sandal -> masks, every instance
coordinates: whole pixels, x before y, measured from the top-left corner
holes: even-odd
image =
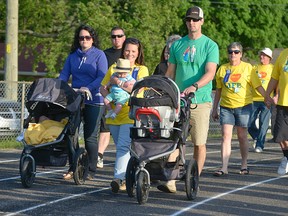
[[[249,172],[249,168],[243,168],[245,169],[241,169],[239,173],[241,175],[248,175],[250,171]]]
[[[219,170],[215,172],[214,171],[213,176],[220,177],[225,175],[228,173],[223,172],[225,171]]]
[[[65,180],[69,180],[73,178],[73,172],[71,171],[69,171],[65,174],[63,174],[63,179]]]

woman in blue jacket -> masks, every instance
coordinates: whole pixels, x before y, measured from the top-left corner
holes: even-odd
[[[99,49],[99,42],[97,34],[94,29],[86,25],[82,25],[75,30],[74,41],[71,48],[71,52],[66,61],[63,69],[60,74],[59,79],[67,82],[72,75],[72,87],[82,92],[87,92],[88,90],[91,92],[92,98],[87,98],[85,101],[85,107],[83,111],[85,147],[88,153],[89,159],[89,170],[88,179],[92,180],[96,172],[96,167],[98,155],[98,134],[101,117],[104,111],[104,107],[103,98],[99,92],[99,87],[101,86],[101,82],[105,75],[108,69],[108,65],[106,57],[103,51]],[[63,178],[67,181],[73,177],[73,173],[70,168]]]

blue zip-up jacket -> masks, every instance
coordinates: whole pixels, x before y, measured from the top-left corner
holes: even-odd
[[[92,104],[103,105],[103,98],[99,91],[100,85],[101,87],[101,82],[105,75],[108,69],[108,65],[106,56],[104,52],[96,47],[92,46],[88,51],[84,52],[80,49],[78,49],[74,52],[70,54],[66,60],[64,67],[60,74],[59,79],[63,80],[63,81],[67,82],[72,74],[72,88],[76,88],[87,87],[90,91],[92,95],[92,100],[86,100],[84,104]]]

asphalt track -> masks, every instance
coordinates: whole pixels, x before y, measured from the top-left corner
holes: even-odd
[[[104,169],[99,169],[95,180],[86,181],[84,185],[75,185],[73,180],[69,181],[62,180],[62,175],[68,167],[45,167],[47,168],[37,167],[37,173],[35,182],[31,188],[27,189],[23,188],[19,176],[19,161],[21,150],[0,151],[0,215],[97,215],[134,215],[138,216],[145,215],[223,215],[288,215],[288,175],[278,176],[277,171],[282,155],[279,145],[275,143],[266,143],[264,153],[255,153],[250,149],[248,162],[251,171],[249,175],[239,175],[240,157],[238,143],[233,140],[232,153],[229,165],[229,174],[222,177],[214,177],[212,173],[220,167],[220,140],[209,140],[207,147],[207,157],[204,170],[200,178],[200,191],[195,200],[189,201],[184,190],[184,181],[177,182],[177,194],[168,194],[158,191],[155,185],[151,185],[148,202],[143,205],[138,205],[136,197],[131,198],[125,193],[112,194],[109,186],[113,176],[113,169],[115,154],[115,145],[110,144],[104,158]],[[191,145],[188,144],[186,159],[190,158],[192,150]]]

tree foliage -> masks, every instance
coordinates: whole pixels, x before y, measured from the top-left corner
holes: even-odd
[[[245,0],[241,1],[223,0],[200,0],[196,1],[176,0],[146,0],[146,2],[135,0],[19,0],[19,52],[24,50],[27,56],[32,54],[35,59],[33,70],[37,71],[37,66],[39,62],[45,63],[48,76],[52,77],[57,76],[63,66],[65,60],[70,51],[70,47],[73,39],[74,31],[80,24],[85,23],[94,27],[98,33],[101,44],[101,49],[105,49],[111,46],[110,35],[111,28],[117,25],[124,28],[127,36],[137,38],[144,44],[145,61],[151,74],[159,61],[162,49],[168,36],[172,34],[179,34],[183,36],[187,34],[186,26],[183,20],[186,10],[193,5],[198,5],[204,10],[205,20],[203,27],[203,33],[210,37],[218,43],[220,50],[220,63],[227,62],[226,46],[234,41],[242,42],[246,56],[251,59],[256,59],[258,50],[264,47],[277,48],[287,47],[288,40],[287,29],[288,19],[285,12],[288,8],[285,0]],[[0,1],[0,40],[5,38],[6,12],[6,1]]]

